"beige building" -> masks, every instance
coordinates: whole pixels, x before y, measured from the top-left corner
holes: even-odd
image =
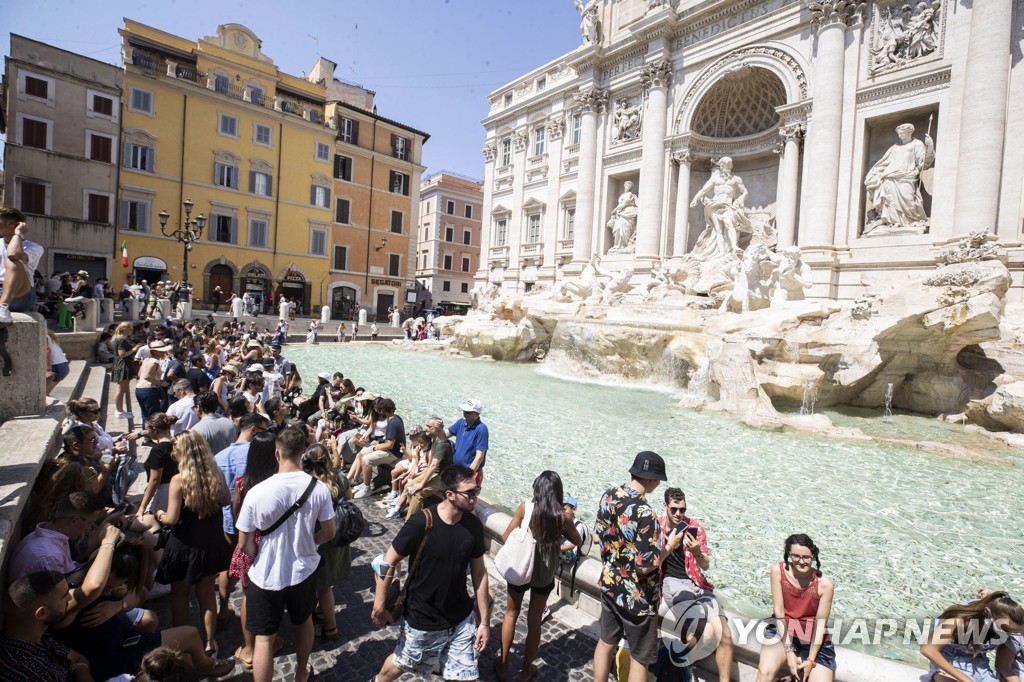
[[[421,289],[427,296],[420,302],[428,306],[440,306],[450,311],[462,313],[468,308],[474,275],[480,266],[482,204],[483,200],[483,182],[443,170],[424,178],[420,185],[419,220],[416,276]]]
[[[110,261],[115,249],[115,201],[118,179],[122,71],[116,67],[30,39],[12,34],[10,56],[5,59],[0,130],[7,137],[4,149],[4,194],[6,201],[27,213],[31,239],[47,249],[39,269],[44,272],[87,270],[93,278],[110,276]]]

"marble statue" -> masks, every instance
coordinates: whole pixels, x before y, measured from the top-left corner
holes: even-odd
[[[887,6],[879,5],[875,45],[872,49],[872,59],[869,67],[872,73],[900,67],[910,61],[932,54],[938,47],[940,0],[932,0],[932,2],[918,1],[916,8],[907,3],[898,6],[894,3]]]
[[[557,300],[568,301],[582,300],[588,298],[592,293],[598,281],[598,270],[600,258],[596,253],[584,268],[578,277],[565,279],[556,284],[556,288],[552,293],[552,297]]]
[[[790,246],[775,254],[769,253],[769,257],[776,264],[771,281],[771,305],[783,302],[805,300],[807,291],[813,284],[810,267],[803,261],[800,248],[796,246]]]
[[[735,263],[730,269],[733,278],[733,286],[719,308],[720,312],[746,312],[770,307],[771,299],[771,286],[774,272],[774,264],[766,247],[760,244],[749,246],[741,260]]]
[[[627,180],[624,184],[624,191],[619,197],[617,205],[613,210],[607,225],[612,230],[613,244],[609,252],[629,253],[633,248],[638,213],[637,196],[633,191],[634,184]]]
[[[642,125],[642,108],[640,104],[631,107],[627,98],[623,97],[617,100],[611,130],[613,142],[623,143],[639,139]]]
[[[600,302],[605,305],[615,305],[622,302],[625,298],[633,289],[631,282],[633,271],[632,266],[628,266],[618,271],[604,271],[605,275],[610,277],[609,281],[603,284],[600,298]]]
[[[903,229],[925,228],[928,224],[929,218],[924,208],[921,194],[922,172],[933,166],[935,154],[934,143],[927,132],[923,141],[913,138],[914,126],[906,122],[895,129],[901,142],[892,146],[870,170],[865,180],[868,197],[868,213],[865,234],[879,227]]]
[[[693,199],[690,206],[695,207],[700,201],[705,205],[704,213],[707,227],[699,236],[691,253],[700,260],[706,260],[718,256],[732,255],[738,248],[738,232],[752,232],[752,226],[744,210],[745,199],[748,193],[740,176],[736,175],[732,172],[733,163],[731,157],[722,157],[717,163],[711,177]]]
[[[669,0],[648,0],[648,11],[669,5]]]
[[[494,308],[494,302],[498,298],[500,291],[499,286],[492,282],[479,282],[470,292],[470,303],[472,308],[485,312],[491,312]]]
[[[646,303],[661,299],[673,293],[686,294],[687,290],[682,283],[688,277],[688,273],[683,273],[683,277],[679,276],[681,270],[679,265],[668,266],[664,261],[660,261],[653,268],[648,278],[639,284],[640,302]]]
[[[601,264],[600,256],[595,254],[578,277],[567,279],[557,283],[549,295],[551,299],[565,302],[584,301],[588,303],[602,303],[606,305],[614,305],[621,302],[632,290],[634,286],[630,283],[633,273],[632,266],[617,271],[604,268]]]
[[[585,45],[595,44],[599,42],[599,37],[598,0],[590,0],[584,4],[584,0],[575,0],[575,6],[581,17],[580,28]]]

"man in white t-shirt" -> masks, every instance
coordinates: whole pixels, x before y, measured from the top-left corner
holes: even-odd
[[[176,381],[171,387],[171,395],[174,400],[165,412],[169,415],[177,417],[177,421],[171,425],[170,431],[172,436],[176,436],[185,431],[189,430],[199,422],[199,416],[195,406],[195,395],[189,380],[184,378]]]
[[[36,295],[33,286],[33,273],[37,270],[44,250],[42,246],[27,240],[26,216],[20,210],[6,206],[0,206],[0,275],[0,327],[14,323],[10,312],[27,312],[35,309]]]
[[[239,532],[239,544],[248,556],[257,555],[249,572],[250,585],[246,592],[246,628],[256,636],[253,660],[255,682],[271,682],[273,675],[273,644],[286,607],[295,629],[296,663],[295,682],[306,682],[312,672],[309,661],[314,635],[311,616],[317,600],[315,575],[321,561],[316,547],[334,537],[335,531],[334,511],[330,492],[325,484],[314,479],[302,471],[300,460],[306,446],[305,432],[290,426],[277,436],[275,454],[279,464],[279,473],[253,487],[246,495],[234,526]],[[266,532],[302,499],[308,489],[308,498],[276,529]],[[254,538],[256,529],[262,530],[258,553]]]

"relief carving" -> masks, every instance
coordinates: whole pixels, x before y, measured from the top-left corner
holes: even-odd
[[[876,4],[875,26],[869,71],[872,75],[903,67],[914,61],[935,53],[939,46],[941,10],[941,0],[921,1],[914,6],[901,0],[890,0]]]

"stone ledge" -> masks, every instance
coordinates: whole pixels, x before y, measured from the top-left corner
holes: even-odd
[[[11,376],[0,376],[0,423],[16,416],[41,414],[46,406],[45,375],[47,368],[45,362],[47,345],[44,321],[39,316],[13,312],[14,323],[6,327],[7,338],[6,347],[12,361],[13,369]]]

